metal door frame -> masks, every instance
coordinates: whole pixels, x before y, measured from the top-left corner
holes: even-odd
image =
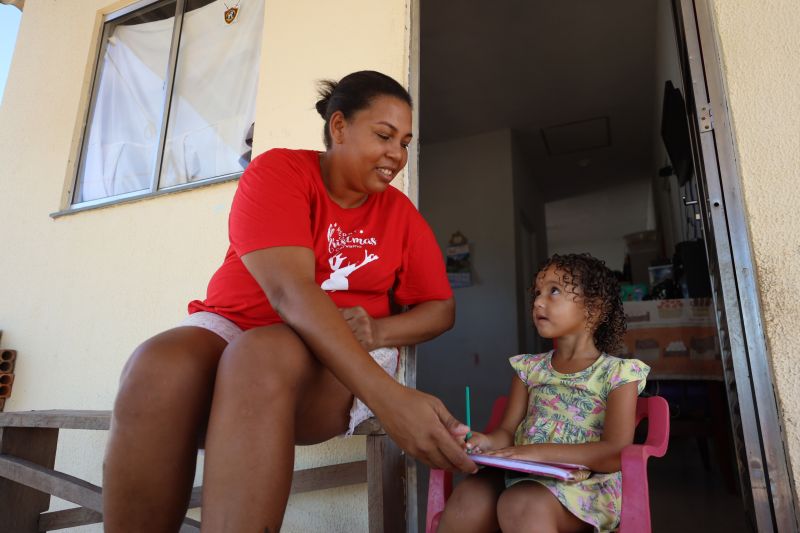
[[[684,85],[691,88],[687,93],[687,106],[693,105],[695,137],[701,156],[697,187],[705,189],[705,195],[700,196],[701,212],[712,229],[716,255],[721,293],[715,295],[719,312],[720,329],[726,331],[731,353],[745,444],[746,466],[749,473],[757,531],[798,532],[796,499],[774,387],[765,338],[756,276],[737,160],[715,26],[711,10],[711,0],[674,0],[679,50],[683,50]]]
[[[406,23],[408,28],[407,68],[406,79],[408,89],[414,103],[412,110],[412,141],[409,147],[408,168],[404,190],[415,206],[419,207],[419,132],[420,58],[420,0],[409,0]],[[406,467],[406,533],[417,533],[419,526],[418,476],[416,459],[405,453]],[[416,388],[417,380],[417,353],[416,346],[405,347],[404,367],[402,370],[403,382],[407,387]]]

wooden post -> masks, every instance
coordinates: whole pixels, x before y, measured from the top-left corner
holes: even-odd
[[[406,487],[405,455],[389,437],[384,434],[367,436],[367,470],[368,492],[368,517],[370,533],[405,533],[406,527],[405,491]]]
[[[2,530],[17,533],[39,533],[39,516],[50,507],[50,495],[4,478],[0,478],[0,517],[2,517]],[[54,467],[59,430],[54,428],[20,428],[0,427],[0,454],[8,455],[27,460],[50,469]]]

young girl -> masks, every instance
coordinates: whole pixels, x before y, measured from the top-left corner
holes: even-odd
[[[536,355],[524,354],[509,358],[516,375],[512,381],[507,409],[500,427],[489,434],[474,432],[465,445],[469,451],[519,459],[580,464],[588,466],[594,473],[585,481],[568,483],[549,478],[486,469],[459,484],[448,502],[440,524],[439,532],[518,531],[556,532],[609,531],[617,527],[621,509],[621,449],[633,441],[637,397],[644,387],[649,367],[636,359],[621,359],[608,354],[618,350],[626,325],[617,280],[603,262],[586,254],[553,256],[538,273],[533,287],[532,319],[541,337],[556,339],[556,350]]]

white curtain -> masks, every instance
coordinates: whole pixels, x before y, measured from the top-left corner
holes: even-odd
[[[241,156],[250,149],[245,143],[246,134],[254,118],[264,7],[263,0],[240,1],[240,10],[236,20],[228,26],[223,19],[225,7],[222,1],[216,1],[185,14],[178,57],[160,184],[162,188],[233,173],[242,170]],[[87,201],[150,188],[154,168],[164,96],[167,62],[174,18],[134,25],[117,26],[108,41],[91,121],[78,201]]]

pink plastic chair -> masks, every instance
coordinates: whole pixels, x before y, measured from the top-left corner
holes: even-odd
[[[647,476],[647,459],[652,456],[661,457],[666,453],[669,435],[669,407],[665,399],[658,396],[639,398],[637,402],[636,421],[637,427],[644,418],[648,419],[648,430],[645,443],[626,446],[622,451],[622,506],[619,533],[649,533],[651,528],[648,481]],[[442,470],[430,470],[426,527],[426,533],[436,533],[445,504],[452,491],[452,473]],[[508,398],[503,395],[494,402],[489,423],[484,432],[491,432],[501,422]]]

